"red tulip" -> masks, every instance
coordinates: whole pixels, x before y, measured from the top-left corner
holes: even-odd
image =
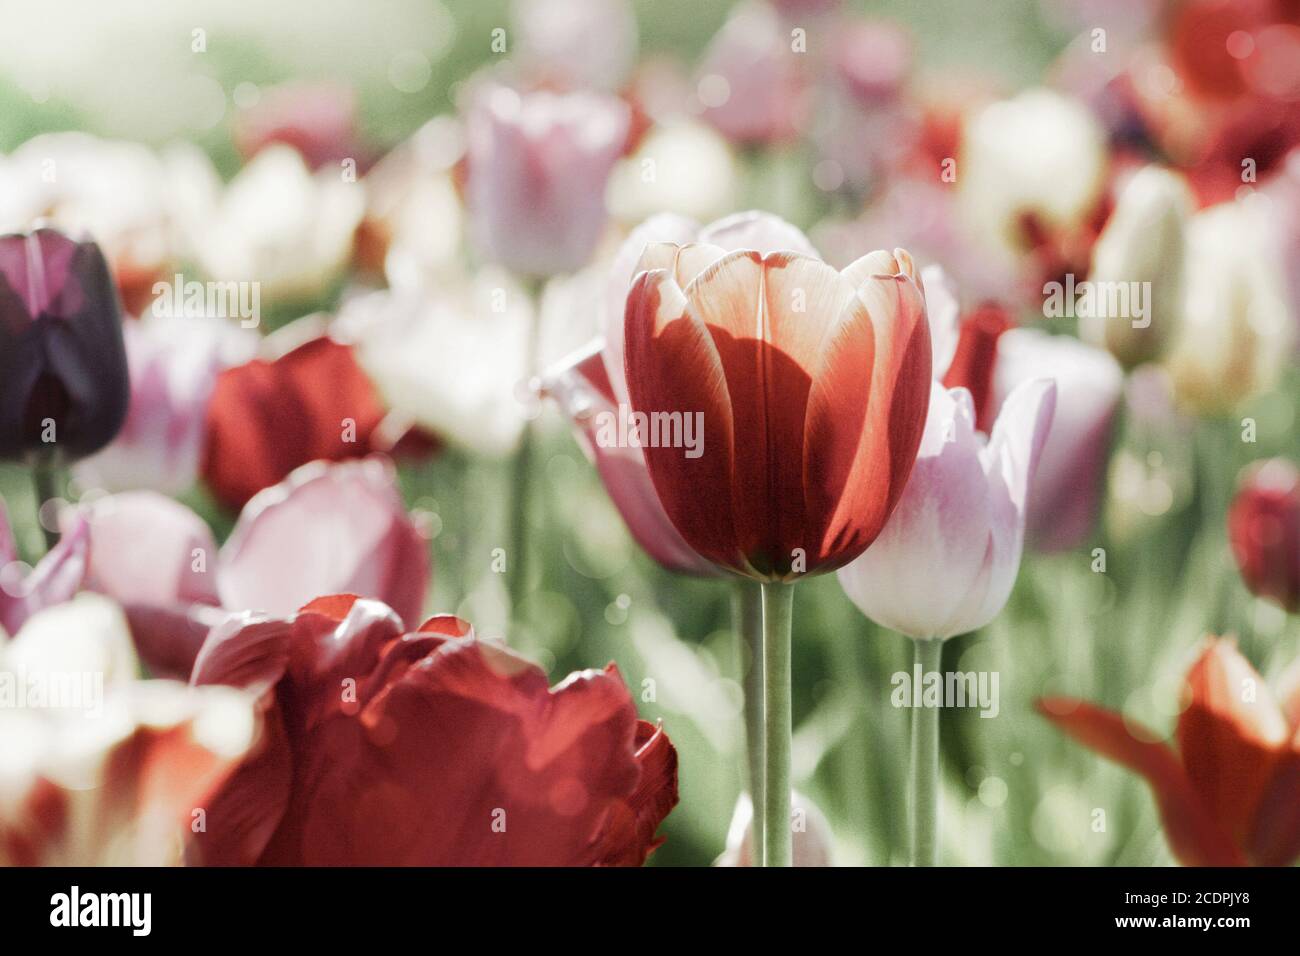
[[[202,465],[203,477],[217,499],[232,509],[239,509],[257,492],[278,483],[297,467],[313,460],[342,460],[392,450],[396,439],[382,428],[387,411],[369,378],[357,363],[352,348],[321,335],[271,361],[258,359],[220,373],[208,409],[207,436]]]
[[[959,336],[953,358],[942,380],[944,387],[965,387],[970,392],[976,416],[976,427],[986,434],[991,434],[998,408],[994,400],[993,383],[1000,335],[1015,325],[1004,307],[996,303],[986,303],[977,308],[961,322]]]
[[[1300,612],[1300,471],[1290,461],[1275,459],[1255,465],[1247,474],[1228,511],[1228,529],[1232,550],[1243,580],[1252,593],[1275,602],[1291,613]]]
[[[723,569],[762,580],[792,580],[801,574],[832,570],[857,557],[878,534],[903,490],[921,440],[930,392],[931,357],[924,298],[919,278],[906,252],[873,252],[839,272],[812,256],[792,252],[724,251],[708,244],[648,244],[626,301],[625,368],[631,408],[648,416],[690,415],[702,424],[703,444],[695,458],[679,447],[645,447],[646,462],[660,503],[683,539],[696,552]]]
[[[656,845],[655,830],[677,801],[675,751],[663,731],[637,718],[631,697],[614,667],[574,674],[551,690],[542,671],[501,646],[477,640],[468,624],[451,616],[433,617],[411,634],[384,604],[345,596],[320,598],[286,620],[240,615],[213,630],[196,661],[192,684],[227,684],[261,692],[267,731],[260,750],[240,768],[209,807],[207,832],[201,836],[197,859],[208,864],[253,863],[268,865],[639,865]]]
[[[1300,853],[1300,666],[1290,669],[1280,707],[1261,678],[1230,639],[1211,639],[1185,678],[1185,706],[1176,728],[1177,751],[1151,732],[1128,722],[1123,716],[1082,701],[1060,698],[1039,700],[1039,711],[1089,748],[1145,777],[1153,791],[1172,852],[1184,865],[1289,865]]]

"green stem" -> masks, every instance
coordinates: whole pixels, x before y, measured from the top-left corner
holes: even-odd
[[[61,534],[56,530],[47,529],[41,519],[40,511],[43,505],[57,496],[56,482],[58,467],[51,455],[42,455],[32,460],[31,471],[36,501],[37,522],[43,533],[47,552],[57,545]]]
[[[511,484],[510,550],[508,557],[508,584],[512,630],[517,631],[520,613],[528,585],[529,567],[528,528],[532,489],[532,478],[535,438],[532,420],[527,418],[515,458]],[[535,374],[540,333],[541,293],[545,283],[539,279],[534,279],[527,284],[533,306],[525,349],[524,373],[526,382],[531,382]]]
[[[792,866],[791,791],[791,748],[792,726],[791,683],[791,637],[793,585],[764,582],[762,586],[763,618],[763,675],[765,714],[765,743],[763,811],[764,851],[763,866]]]
[[[911,865],[916,866],[936,866],[938,861],[939,772],[940,707],[923,707],[921,701],[914,701],[912,717],[910,799],[912,819]],[[914,670],[920,669],[922,677],[941,668],[942,640],[914,640]]]
[[[750,794],[754,813],[751,837],[751,858],[756,864],[762,860],[765,845],[763,828],[757,825],[759,810],[764,804],[765,762],[764,689],[763,678],[764,672],[763,595],[761,586],[745,579],[734,586],[732,607],[737,639],[737,659],[742,678],[747,765],[745,783]]]

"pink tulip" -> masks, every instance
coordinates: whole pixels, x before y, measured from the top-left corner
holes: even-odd
[[[18,560],[17,551],[3,501],[0,501],[0,634],[15,635],[26,620],[38,611],[71,599],[81,586],[86,569],[88,554],[88,536],[85,520],[71,521],[57,544],[30,570]]]
[[[1068,336],[1053,336],[1039,330],[1019,328],[1007,331],[1000,336],[993,376],[993,407],[999,409],[1020,383],[1041,376],[1055,380],[1059,396],[1058,409],[1030,490],[1026,531],[1030,548],[1046,551],[1067,550],[1081,545],[1092,531],[1099,512],[1102,486],[1109,457],[1112,426],[1123,388],[1123,374],[1118,362],[1107,352]]]
[[[132,395],[126,421],[118,435],[106,448],[75,466],[81,484],[116,491],[148,488],[174,495],[190,488],[197,479],[208,405],[221,369],[251,360],[259,341],[256,333],[215,317],[152,316],[123,324]]]
[[[522,275],[547,276],[574,271],[589,261],[606,224],[605,183],[624,146],[630,121],[629,108],[617,98],[582,92],[561,94],[545,91],[521,93],[493,82],[475,93],[468,117],[468,203],[474,237],[486,257]]]
[[[792,49],[790,34],[770,5],[750,1],[736,6],[709,46],[699,73],[697,93],[704,108],[702,117],[733,143],[740,145],[768,145],[795,140],[804,124],[808,85],[801,68],[801,55]]]
[[[185,677],[209,628],[229,611],[257,610],[275,615],[288,615],[320,593],[350,593],[381,600],[412,620],[419,617],[431,574],[426,540],[404,510],[392,467],[379,458],[338,463],[312,462],[296,470],[280,484],[265,489],[248,502],[224,546],[219,549],[206,523],[182,504],[152,491],[129,492],[101,499],[88,509],[92,550],[85,586],[113,597],[126,609],[140,653],[154,670]]]
[[[1022,385],[1008,397],[987,441],[975,427],[975,412],[969,391],[933,384],[925,432],[914,468],[899,503],[878,538],[863,555],[838,572],[844,590],[864,614],[881,625],[914,638],[944,639],[981,628],[999,613],[1008,598],[1018,571],[1023,548],[1027,491],[1046,442],[1056,403],[1056,386],[1042,379]]]

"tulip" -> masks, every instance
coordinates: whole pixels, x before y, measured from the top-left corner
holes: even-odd
[[[710,44],[699,70],[698,95],[704,107],[702,117],[735,144],[752,147],[788,142],[796,138],[805,120],[807,92],[798,54],[791,50],[790,35],[773,9],[764,2],[738,3]]]
[[[1007,252],[1022,253],[1036,245],[1040,237],[1065,234],[1081,226],[1101,197],[1107,163],[1103,130],[1082,104],[1047,89],[1030,89],[1011,99],[991,104],[972,116],[965,128],[957,167],[959,196],[970,226],[987,242]]]
[[[120,305],[103,253],[92,241],[76,241],[51,228],[39,228],[29,233],[0,236],[0,458],[73,461],[95,452],[112,440],[126,417],[130,395]]]
[[[1230,415],[1243,402],[1272,388],[1287,363],[1295,330],[1286,302],[1285,282],[1277,256],[1275,224],[1267,212],[1252,202],[1231,202],[1212,207],[1194,215],[1188,229],[1184,320],[1165,360],[1172,377],[1177,397],[1185,408],[1202,415]]]
[[[336,463],[315,462],[301,467],[280,483],[262,491],[247,503],[220,551],[207,524],[183,504],[151,491],[129,492],[100,498],[86,508],[91,548],[85,587],[112,597],[125,608],[140,652],[153,671],[184,677],[189,675],[195,656],[210,627],[225,617],[221,609],[287,615],[322,591],[353,593],[383,601],[411,619],[419,617],[431,578],[427,540],[403,506],[393,468],[382,459]]]
[[[1045,552],[1077,548],[1091,532],[1097,519],[1115,415],[1123,389],[1123,373],[1117,362],[1107,353],[1067,336],[1051,336],[1037,329],[1016,328],[999,336],[993,384],[995,408],[1001,407],[1015,388],[1023,382],[1040,376],[1054,379],[1057,389],[1056,413],[1030,489],[1026,522],[1027,539],[1031,547]]]
[[[1300,473],[1294,464],[1283,459],[1274,459],[1254,465],[1244,477],[1228,511],[1228,530],[1232,551],[1243,580],[1253,594],[1272,601],[1292,613],[1300,613]]]
[[[814,256],[794,251],[761,252],[746,241],[791,228],[751,214],[712,227],[722,244],[658,242],[646,245],[626,300],[623,347],[629,408],[653,421],[678,421],[698,429],[694,451],[671,437],[643,441],[647,466],[663,511],[692,550],[724,571],[762,583],[765,746],[762,823],[765,863],[789,865],[789,660],[792,589],[780,585],[841,566],[860,554],[876,536],[902,493],[923,431],[930,381],[930,344],[920,281],[906,252],[874,252],[839,273]]]
[[[792,865],[796,867],[828,867],[832,865],[832,830],[823,812],[810,799],[796,791],[791,792],[793,847]],[[753,824],[753,802],[748,793],[742,793],[738,799],[728,831],[725,849],[713,865],[721,867],[750,867],[756,865]]]
[[[676,802],[676,754],[663,730],[637,718],[631,696],[615,669],[582,671],[549,690],[544,672],[503,647],[476,639],[470,624],[450,616],[433,617],[411,633],[388,607],[376,602],[338,596],[317,599],[287,619],[240,615],[213,630],[196,660],[192,685],[228,684],[259,692],[269,731],[259,752],[251,755],[209,807],[209,824],[194,856],[207,864],[316,865],[640,865],[656,844],[655,830]]]
[[[74,473],[83,486],[115,491],[147,487],[174,495],[190,489],[198,478],[201,450],[205,439],[207,410],[220,371],[252,359],[258,343],[257,334],[218,317],[151,316],[124,324],[126,350],[131,383],[131,396],[126,422],[110,445],[77,465]]]
[[[972,399],[966,389],[933,386],[925,432],[913,471],[899,503],[877,539],[861,556],[838,572],[846,593],[864,614],[881,625],[922,641],[945,639],[982,628],[1000,612],[1010,594],[1020,563],[1026,519],[1027,493],[1046,444],[1056,403],[1056,390],[1052,381],[1040,379],[1020,385],[1003,405],[988,440],[977,430]],[[943,593],[935,593],[935,579],[944,580]]]
[[[0,686],[14,693],[0,709],[0,737],[6,741],[3,774],[5,797],[0,803],[0,866],[173,866],[200,813],[254,743],[255,727],[252,699],[244,693],[220,687],[193,688],[170,680],[136,680],[137,665],[121,611],[105,598],[83,594],[72,601],[40,611],[28,620],[10,643],[0,645]]]
[[[255,283],[261,302],[288,303],[313,302],[323,297],[351,259],[355,233],[364,212],[364,195],[356,183],[347,181],[338,168],[325,168],[313,173],[301,155],[292,147],[276,142],[257,153],[218,194],[196,201],[189,214],[188,231],[201,270],[213,281]]]
[[[975,413],[975,425],[982,432],[990,435],[997,412],[994,389],[994,373],[997,366],[998,344],[1003,333],[1014,326],[1006,309],[998,303],[990,302],[982,305],[966,316],[958,325],[951,359],[942,376],[942,383],[948,387],[963,387],[969,392]],[[935,328],[933,318],[931,324],[932,336]]]
[[[1038,701],[1038,711],[1071,736],[1103,756],[1143,776],[1152,789],[1172,854],[1186,866],[1290,865],[1300,853],[1300,711],[1297,707],[1300,668],[1291,668],[1278,705],[1264,681],[1229,639],[1210,638],[1183,681],[1184,705],[1176,727],[1176,750],[1156,734],[1118,714],[1086,702],[1067,698],[1048,698]]]
[[[344,460],[379,452],[419,450],[421,441],[414,434],[408,435],[405,421],[396,428],[370,379],[358,363],[353,347],[321,334],[273,358],[260,358],[220,372],[207,407],[206,436],[200,468],[204,480],[217,499],[231,509],[239,509],[257,492],[278,483],[297,467],[313,460]]]
[[[1088,278],[1092,283],[1143,283],[1147,314],[1142,320],[1132,315],[1107,316],[1094,309],[1080,319],[1080,337],[1094,345],[1108,349],[1127,369],[1157,357],[1175,333],[1183,311],[1185,235],[1191,211],[1191,196],[1183,180],[1175,174],[1160,167],[1148,166],[1135,173],[1120,192],[1118,201],[1092,251],[1092,263]]]
[[[628,109],[620,100],[589,93],[558,94],[547,91],[521,93],[492,83],[477,92],[468,114],[468,203],[472,233],[487,258],[521,275],[543,277],[574,271],[589,260],[606,224],[604,185],[625,143],[629,120]]]
[[[72,522],[68,531],[41,559],[32,570],[20,562],[4,504],[0,500],[0,644],[6,634],[17,634],[26,620],[41,610],[70,600],[81,587],[88,558],[88,532],[84,520]]]
[[[914,639],[917,666],[923,674],[940,670],[942,640],[983,627],[1001,611],[1014,585],[1022,553],[1028,490],[1047,439],[1055,405],[1055,386],[1048,380],[1023,383],[1004,403],[987,442],[976,429],[975,406],[968,391],[934,384],[924,436],[906,490],[879,536],[863,555],[838,572],[849,599],[871,620]],[[928,707],[913,714],[911,808],[913,816],[912,864],[933,866],[938,857],[938,709]],[[936,591],[936,579],[945,583]]]
[[[515,391],[525,377],[535,305],[500,269],[486,269],[463,283],[447,281],[435,291],[411,290],[377,292],[355,298],[341,308],[335,330],[353,342],[354,355],[390,409],[448,442],[487,457],[502,457],[517,449],[526,423],[525,408]],[[430,374],[429,355],[440,355],[438,374]]]

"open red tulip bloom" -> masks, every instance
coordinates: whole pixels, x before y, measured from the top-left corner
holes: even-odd
[[[468,624],[451,616],[434,617],[409,634],[387,606],[348,595],[317,599],[288,620],[242,614],[213,629],[195,664],[192,684],[227,684],[260,692],[266,727],[260,748],[235,774],[209,807],[207,832],[200,835],[196,861],[211,864],[320,865],[640,865],[656,845],[655,830],[677,801],[676,753],[662,730],[637,718],[631,696],[614,668],[576,673],[551,690],[542,671],[502,647],[477,640]]]
[[[1230,639],[1211,639],[1185,679],[1186,707],[1178,719],[1176,751],[1151,732],[1128,722],[1120,715],[1072,698],[1040,699],[1039,711],[1088,747],[1143,776],[1153,790],[1172,852],[1184,865],[1289,865],[1300,853],[1300,668],[1292,668],[1282,690],[1280,707],[1261,678]]]
[[[930,343],[921,283],[906,252],[873,252],[839,272],[814,257],[794,252],[725,251],[708,243],[647,245],[625,304],[625,370],[632,409],[647,415],[702,415],[703,447],[694,459],[675,447],[647,447],[644,452],[655,490],[673,525],[694,551],[726,570],[762,580],[785,580],[842,566],[862,552],[876,537],[904,488],[922,435],[930,391]]]

